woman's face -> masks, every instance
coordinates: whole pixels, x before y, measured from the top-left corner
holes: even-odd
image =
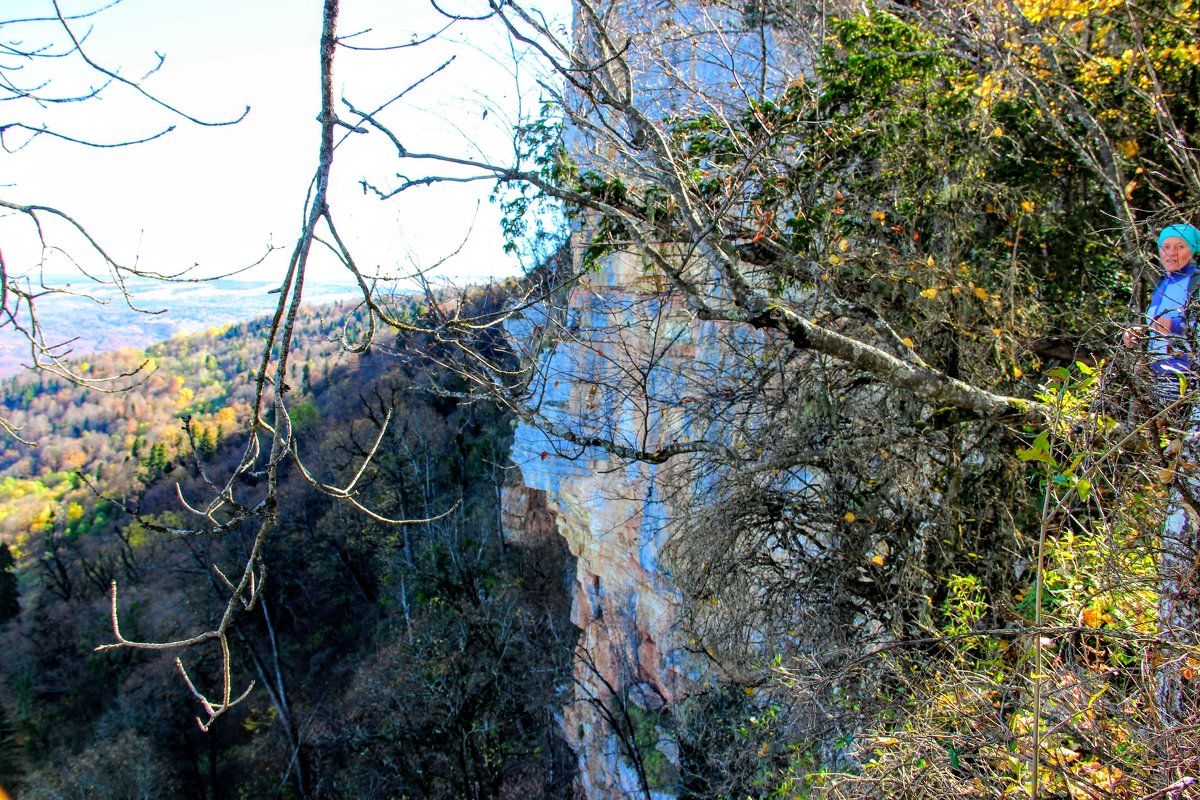
[[[1193,254],[1183,239],[1178,237],[1172,237],[1165,240],[1160,248],[1159,255],[1166,270],[1171,273],[1177,272],[1185,267],[1191,261]]]

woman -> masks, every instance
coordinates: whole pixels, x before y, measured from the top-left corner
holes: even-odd
[[[1164,394],[1178,398],[1192,369],[1189,339],[1189,313],[1188,304],[1200,279],[1195,261],[1195,254],[1200,251],[1200,230],[1190,225],[1181,223],[1167,226],[1158,237],[1159,257],[1165,271],[1156,288],[1146,312],[1146,329],[1149,333],[1148,349],[1152,356],[1151,367]],[[1137,335],[1136,330],[1126,333],[1126,344],[1134,344]]]
[[[1195,505],[1200,484],[1195,476],[1185,473],[1187,463],[1197,461],[1196,440],[1200,404],[1190,404],[1190,409],[1178,411],[1177,416],[1188,420],[1173,454],[1181,479],[1175,483],[1162,531],[1159,573],[1159,630],[1166,662],[1157,671],[1156,708],[1166,722],[1175,723],[1186,720],[1197,699],[1179,666],[1187,649],[1171,647],[1172,641],[1194,646],[1200,633],[1200,592],[1195,567],[1200,549],[1200,522]],[[1189,314],[1193,309],[1188,307],[1200,279],[1194,257],[1200,250],[1200,230],[1184,223],[1167,226],[1158,237],[1159,257],[1165,271],[1156,288],[1145,316],[1157,392],[1165,401],[1174,401],[1198,388],[1190,378],[1193,370]]]

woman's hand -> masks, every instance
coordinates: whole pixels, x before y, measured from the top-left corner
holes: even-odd
[[[1154,331],[1167,335],[1172,334],[1172,318],[1168,315],[1163,314],[1153,320],[1152,327]]]
[[[1132,348],[1140,346],[1144,334],[1144,330],[1142,326],[1134,326],[1125,330],[1122,339],[1125,347]]]

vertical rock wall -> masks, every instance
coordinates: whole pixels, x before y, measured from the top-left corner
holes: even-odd
[[[675,624],[677,597],[659,561],[670,506],[658,498],[658,466],[639,463],[626,464],[595,448],[581,449],[551,438],[534,426],[520,424],[511,454],[522,479],[506,491],[504,512],[509,536],[518,539],[553,526],[566,542],[578,565],[572,580],[572,621],[581,631],[576,651],[573,700],[563,711],[564,733],[579,758],[579,790],[587,798],[641,796],[641,783],[627,744],[622,744],[626,703],[651,716],[680,697],[686,678],[698,669],[679,646]],[[628,257],[614,256],[606,260],[605,268],[572,292],[568,329],[580,315],[604,316],[608,324],[590,329],[615,332],[610,340],[562,340],[545,356],[542,404],[555,421],[579,427],[593,426],[637,440],[655,441],[669,430],[668,422],[646,414],[635,396],[605,386],[600,374],[614,363],[624,363],[635,343],[616,335],[650,300],[638,266]],[[642,752],[640,760],[651,765],[647,779],[652,788],[670,785],[675,755],[667,744],[656,753]],[[672,358],[694,355],[694,348],[685,347]],[[633,721],[645,727],[644,716]],[[619,716],[615,727],[609,715]]]
[[[677,621],[680,599],[661,560],[668,524],[696,488],[668,475],[679,467],[616,459],[601,449],[574,446],[524,423],[517,430],[512,455],[521,479],[509,487],[504,501],[508,535],[517,539],[554,528],[565,540],[578,566],[572,579],[573,621],[581,631],[575,656],[573,701],[563,710],[563,731],[578,757],[580,795],[590,799],[644,796],[643,783],[657,796],[672,797],[679,757],[673,744],[654,727],[657,713],[679,700],[706,668],[682,646]],[[688,386],[696,369],[719,376],[728,357],[719,330],[693,319],[635,253],[611,254],[570,293],[567,318],[558,322],[533,312],[509,330],[512,337],[547,341],[533,392],[539,412],[552,422],[598,439],[649,453],[681,437],[704,434],[688,416]],[[700,2],[659,3],[648,0],[602,0],[591,5],[604,21],[609,41],[621,47],[634,100],[652,120],[724,104],[744,109],[749,96],[784,86],[803,69],[802,56],[776,46],[767,28],[735,32],[746,23],[739,11]],[[584,169],[597,158],[605,169],[629,170],[626,178],[634,183],[647,179],[634,151],[621,155],[582,128],[568,129],[567,144]],[[612,64],[582,14],[576,14],[576,51],[598,63]],[[615,124],[611,112],[578,95],[570,117]],[[578,266],[580,246],[572,252]]]

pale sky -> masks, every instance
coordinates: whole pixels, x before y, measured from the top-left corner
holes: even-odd
[[[94,29],[85,45],[92,57],[128,76],[139,76],[155,64],[155,50],[167,56],[163,68],[144,82],[145,88],[190,114],[208,120],[234,119],[249,104],[247,119],[230,127],[200,127],[172,116],[122,86],[111,86],[100,99],[43,110],[0,106],[0,122],[43,123],[71,136],[101,141],[144,137],[175,123],[177,130],[158,140],[128,148],[100,150],[40,137],[15,154],[0,153],[0,197],[15,202],[54,205],[82,221],[119,258],[166,272],[197,263],[206,275],[254,262],[271,243],[286,246],[266,266],[280,276],[289,246],[298,234],[306,188],[315,170],[318,144],[320,0],[125,0],[91,19]],[[533,75],[517,77],[503,37],[484,25],[462,25],[437,44],[387,52],[339,52],[335,61],[335,93],[363,109],[377,106],[454,54],[457,61],[390,111],[387,120],[410,151],[433,150],[471,157],[512,153],[508,127],[521,101],[528,111],[540,96]],[[359,182],[364,177],[387,188],[398,171],[420,169],[397,161],[387,140],[373,135],[350,137],[335,160],[331,203],[341,232],[363,267],[394,274],[409,271],[411,261],[427,266],[468,240],[462,254],[444,267],[448,276],[512,275],[518,266],[502,253],[497,207],[487,202],[489,184],[416,189],[386,202],[364,195]],[[425,0],[341,0],[340,35],[372,28],[352,41],[368,47],[404,43],[441,25]],[[10,272],[35,263],[39,255],[25,223],[0,217],[0,240]],[[46,14],[50,0],[3,0],[2,19]],[[50,90],[72,93],[82,86],[61,59],[49,64]],[[52,26],[0,26],[0,42],[45,40]],[[545,0],[541,5],[565,29],[569,0]],[[477,11],[487,6],[482,0],[447,0],[452,7]],[[316,262],[318,278],[336,278],[328,257]],[[102,2],[70,1],[63,12],[94,8]],[[80,20],[72,28],[82,35],[89,23]]]

